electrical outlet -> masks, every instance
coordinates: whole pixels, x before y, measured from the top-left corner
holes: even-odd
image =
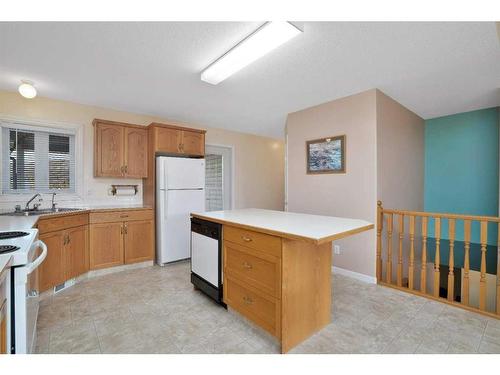
[[[339,255],[340,253],[340,246],[338,245],[334,245],[334,254],[335,254]]]

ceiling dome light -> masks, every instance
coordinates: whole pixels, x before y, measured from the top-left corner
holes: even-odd
[[[37,91],[32,82],[28,81],[22,81],[18,88],[19,93],[24,97],[29,99],[33,98],[37,95]]]

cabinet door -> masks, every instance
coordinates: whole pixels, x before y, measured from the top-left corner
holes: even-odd
[[[153,226],[153,220],[145,220],[143,221],[132,221],[125,223],[125,262],[126,264],[152,260],[154,259]]]
[[[48,251],[47,256],[40,266],[39,271],[39,281],[40,291],[44,291],[64,282],[65,280],[65,276],[63,259],[64,241],[64,231],[59,231],[40,235],[40,238],[47,246]]]
[[[125,127],[125,176],[133,178],[143,178],[147,177],[147,170],[148,140],[148,134],[146,129],[141,129],[129,127]]]
[[[187,131],[183,131],[182,136],[181,149],[182,153],[190,155],[203,156],[205,152],[205,139],[204,141],[205,136],[203,133]]]
[[[124,260],[123,243],[123,223],[121,222],[115,223],[91,224],[90,227],[90,268],[91,270],[115,266],[123,264]]]
[[[182,136],[182,132],[179,130],[167,128],[158,127],[155,128],[156,134],[156,144],[155,151],[159,152],[172,153],[181,153],[180,145]]]
[[[96,126],[95,136],[96,134],[95,145],[95,176],[98,177],[102,176],[115,177],[119,177],[123,176],[124,156],[124,127],[118,125],[98,124]]]
[[[70,229],[65,231],[67,238],[66,244],[64,249],[65,261],[66,279],[71,279],[89,271],[89,258],[88,235],[88,226],[81,226],[76,228]]]
[[[0,354],[7,354],[7,301],[5,300],[0,300]]]

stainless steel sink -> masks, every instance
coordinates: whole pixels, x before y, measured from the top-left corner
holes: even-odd
[[[31,216],[40,215],[53,214],[67,212],[84,210],[81,208],[59,208],[53,209],[47,208],[49,209],[26,210],[16,211],[1,213],[0,212],[0,216]]]

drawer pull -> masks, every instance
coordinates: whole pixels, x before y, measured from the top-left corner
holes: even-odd
[[[249,305],[253,304],[253,300],[249,297],[245,296],[244,295],[243,300],[245,303],[245,304]]]
[[[241,236],[241,239],[246,242],[251,242],[252,240],[252,238],[245,236]]]
[[[130,215],[126,214],[122,214],[121,216],[120,214],[120,218],[126,218]]]
[[[242,265],[244,268],[249,270],[253,268],[252,264],[249,263],[245,261]]]

